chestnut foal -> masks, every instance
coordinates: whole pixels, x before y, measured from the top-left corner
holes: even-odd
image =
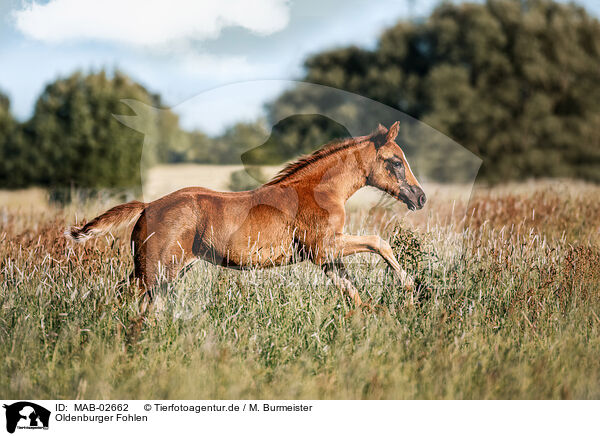
[[[377,235],[361,236],[344,234],[345,213],[344,204],[351,195],[364,186],[373,186],[404,202],[410,210],[423,208],[426,196],[412,172],[403,152],[396,142],[399,126],[397,121],[389,130],[381,125],[370,135],[329,143],[314,153],[288,165],[271,181],[253,191],[235,192],[218,192],[198,187],[184,188],[149,203],[134,201],[114,207],[81,227],[72,227],[65,232],[66,236],[78,242],[106,233],[117,226],[136,222],[131,237],[135,269],[133,274],[142,292],[151,297],[151,291],[162,279],[171,280],[184,268],[198,258],[229,268],[271,267],[307,260],[319,265],[336,286],[357,305],[362,304],[359,294],[349,279],[341,258],[356,253],[369,252],[378,254],[387,262],[403,286],[412,286],[412,279],[399,265],[389,244]]]

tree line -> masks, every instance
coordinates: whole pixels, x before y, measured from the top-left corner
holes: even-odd
[[[374,50],[353,46],[318,53],[306,59],[303,81],[334,87],[373,99],[425,122],[484,159],[478,179],[494,183],[531,177],[571,177],[600,182],[600,22],[576,4],[562,4],[549,0],[489,0],[484,3],[442,3],[426,18],[415,22],[401,21],[383,32]],[[38,98],[31,119],[20,123],[11,115],[9,98],[0,93],[0,188],[18,188],[34,185],[91,188],[140,186],[140,165],[188,162],[218,164],[239,163],[243,152],[261,145],[269,134],[267,126],[276,124],[265,147],[252,154],[252,164],[277,164],[305,153],[335,137],[347,135],[345,128],[323,116],[292,116],[298,113],[339,111],[352,118],[370,123],[373,114],[320,94],[319,89],[308,92],[300,87],[288,89],[266,106],[268,119],[232,125],[222,135],[211,137],[200,131],[185,131],[180,127],[178,116],[163,105],[162,99],[119,71],[110,74],[104,71],[87,74],[78,72],[49,84]],[[111,114],[128,112],[121,99],[133,99],[162,110],[146,120],[153,142],[144,144],[143,135],[117,121]],[[461,166],[434,146],[429,147],[426,170],[429,179],[452,181]],[[408,130],[402,140],[414,147]]]

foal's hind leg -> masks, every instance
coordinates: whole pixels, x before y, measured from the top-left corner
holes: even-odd
[[[139,316],[133,319],[129,327],[129,331],[132,339],[136,339],[140,333],[143,323],[154,323],[155,321],[148,318],[148,314],[152,312],[157,305],[158,291],[170,281],[174,279],[182,269],[181,265],[174,263],[165,265],[162,269],[158,263],[151,263],[145,262],[141,263],[135,262],[135,268],[132,277],[133,284],[137,289]],[[160,300],[158,302],[160,308]]]
[[[184,259],[178,259],[173,256],[170,259],[166,256],[162,256],[161,261],[151,264],[147,264],[142,267],[136,269],[135,274],[139,290],[138,296],[142,298],[142,309],[143,313],[152,308],[161,289],[165,289],[168,284],[174,280],[184,275],[191,267],[195,260],[194,258],[188,257]]]
[[[352,299],[356,306],[362,306],[362,301],[357,290],[353,284],[349,279],[347,270],[341,260],[337,260],[335,261],[326,263],[322,265],[323,271],[333,282],[336,287],[345,295]]]

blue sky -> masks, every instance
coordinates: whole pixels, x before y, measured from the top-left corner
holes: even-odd
[[[183,125],[188,128],[198,127],[213,133],[240,119],[251,119],[260,114],[262,104],[282,89],[274,85],[245,98],[243,104],[222,105],[208,121],[195,116],[193,105],[179,104],[209,89],[241,81],[263,79],[295,79],[302,75],[302,63],[307,55],[323,49],[350,44],[373,47],[381,30],[412,12],[416,15],[425,15],[435,6],[437,0],[415,0],[413,8],[409,8],[409,1],[323,0],[290,1],[282,0],[227,0],[219,2],[188,0],[0,0],[0,89],[10,97],[13,111],[18,118],[25,119],[30,116],[36,98],[48,82],[79,69],[85,71],[119,68],[153,91],[161,94],[168,105],[173,106],[181,116]],[[581,0],[582,4],[596,16],[600,15],[600,0]]]

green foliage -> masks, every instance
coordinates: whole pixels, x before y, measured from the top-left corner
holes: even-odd
[[[34,115],[27,125],[32,134],[35,152],[33,164],[37,169],[37,177],[33,182],[48,186],[67,187],[73,185],[84,188],[114,187],[131,188],[140,184],[140,166],[143,135],[123,125],[113,117],[113,113],[121,113],[125,108],[119,99],[130,98],[153,104],[152,98],[145,89],[118,73],[111,79],[103,72],[86,76],[77,73],[48,85],[36,103]]]
[[[10,99],[5,95],[0,92],[0,184],[7,185],[10,178],[9,172],[12,172],[12,163],[8,157],[10,156],[11,152],[16,123],[10,112]]]
[[[403,227],[397,227],[393,233],[394,234],[390,244],[401,266],[405,269],[412,271],[417,270],[426,257],[426,253],[423,247],[423,243],[417,232]]]
[[[0,138],[1,143],[6,143],[10,134],[14,129],[16,122],[13,118],[10,112],[10,101],[8,97],[0,92],[0,135],[2,135]]]
[[[260,167],[250,166],[244,169],[238,170],[231,173],[228,189],[235,192],[250,190],[254,189],[266,182],[267,179]]]
[[[251,123],[245,123],[243,122],[237,123],[230,127],[220,136],[214,139],[210,152],[214,158],[211,163],[228,164],[239,164],[242,154],[248,150],[259,146],[267,140],[268,133],[262,120]]]
[[[390,240],[390,245],[395,254],[398,261],[404,270],[409,271],[414,280],[418,290],[427,290],[431,291],[431,285],[432,265],[440,263],[430,234],[422,234],[399,223],[392,232]]]
[[[143,135],[119,122],[112,114],[133,114],[119,100],[132,99],[159,109],[161,105],[160,97],[152,94],[120,72],[115,72],[112,77],[102,72],[86,75],[78,72],[49,84],[37,100],[32,118],[20,126],[10,117],[8,101],[3,97],[0,102],[0,154],[3,159],[0,169],[0,186],[12,188],[33,185],[51,186],[56,192],[70,191],[73,187],[94,190],[101,188],[139,189],[141,182],[140,168],[142,160]],[[172,144],[181,144],[184,135],[179,128],[177,116],[168,110],[159,110],[156,116],[143,120],[153,132],[144,156],[146,166],[170,158]]]
[[[184,158],[190,147],[192,136],[180,128],[179,123],[179,117],[169,109],[163,107],[159,96],[153,96],[153,103],[161,110],[148,114],[150,119],[142,121],[146,124],[143,131],[150,129],[151,133],[146,135],[144,145],[145,149],[143,165],[151,166],[157,163],[174,163],[185,161]]]
[[[185,162],[210,163],[214,156],[211,152],[213,144],[213,140],[201,131],[193,131],[186,134],[183,134],[179,141],[171,143],[166,154],[161,161],[168,163],[181,163]]]
[[[550,0],[490,0],[485,3],[442,3],[427,20],[417,23],[400,22],[383,33],[375,50],[348,47],[317,54],[306,61],[306,81],[339,88],[369,97],[414,116],[444,133],[483,158],[484,162],[480,172],[481,178],[493,182],[530,177],[578,177],[600,182],[600,86],[598,82],[600,67],[600,22],[588,15],[584,9],[573,4],[560,4]],[[306,92],[292,89],[271,104],[271,115],[276,118],[280,112],[290,113],[313,105],[316,113],[338,103],[334,101],[323,102]],[[460,171],[460,163],[448,162],[445,153],[430,146],[427,172],[430,177],[445,180],[444,168],[450,164]],[[356,119],[369,116],[356,107]]]
[[[8,97],[0,93],[0,186],[7,187],[20,187],[28,184],[35,174],[35,168],[31,167],[26,156],[20,159],[14,158],[27,151],[27,134],[13,117],[10,111],[10,102]]]
[[[240,164],[241,155],[248,150],[259,146],[267,140],[268,134],[263,120],[259,119],[253,122],[240,122],[228,127],[221,136],[211,137],[200,131],[182,132],[181,137],[173,141],[169,147],[167,156],[163,160],[163,162],[173,163],[188,162],[208,164]],[[260,161],[259,164],[269,163]]]

